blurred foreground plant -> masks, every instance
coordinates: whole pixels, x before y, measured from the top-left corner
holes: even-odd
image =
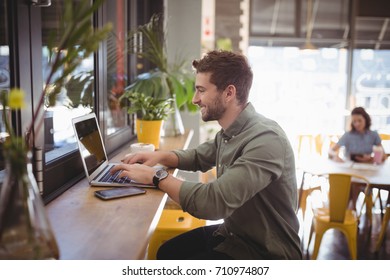
[[[30,161],[31,152],[34,147],[34,137],[43,124],[43,114],[44,108],[54,105],[57,96],[73,71],[80,65],[84,58],[88,57],[97,50],[100,42],[105,39],[108,33],[112,28],[112,24],[107,24],[100,29],[94,30],[91,21],[93,15],[105,0],[95,0],[92,5],[90,0],[79,0],[75,6],[76,1],[64,0],[65,11],[61,22],[58,36],[60,39],[56,45],[49,43],[50,55],[50,69],[38,102],[33,111],[33,117],[24,137],[16,134],[10,120],[11,113],[21,110],[24,106],[24,91],[20,89],[3,90],[0,95],[0,101],[2,105],[2,115],[6,130],[6,134],[0,139],[3,144],[3,152],[5,163],[4,177],[0,191],[0,259],[59,259],[59,253],[57,244],[50,226],[32,169]],[[55,33],[50,37],[54,39]]]

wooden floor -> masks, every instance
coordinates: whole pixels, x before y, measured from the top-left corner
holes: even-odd
[[[390,260],[390,225],[388,225],[384,241],[379,251],[378,252],[374,252],[376,241],[379,234],[381,222],[381,215],[376,211],[373,215],[373,220],[371,229],[366,220],[362,217],[359,227],[358,240],[358,260]],[[328,230],[324,235],[321,243],[319,253],[317,259],[320,260],[349,260],[350,257],[345,236],[339,230]],[[307,245],[308,235],[310,231],[311,218],[309,214],[305,218],[305,222],[303,222],[300,214],[301,226],[301,234],[304,257],[306,259],[310,259],[310,254],[312,253],[314,242],[314,238],[311,242],[310,246],[308,248]]]

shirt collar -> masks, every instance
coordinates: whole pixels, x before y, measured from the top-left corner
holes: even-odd
[[[224,131],[222,129],[222,137],[229,140],[229,139],[233,138],[237,135],[242,131],[246,124],[256,113],[256,112],[252,104],[249,102],[244,109],[238,116],[234,122]]]
[[[365,129],[363,133],[359,132],[355,130],[351,130],[352,133],[359,135],[364,135],[369,133],[369,130],[367,129]]]

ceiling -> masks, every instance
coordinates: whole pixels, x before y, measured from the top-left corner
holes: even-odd
[[[302,46],[305,42],[309,41],[318,47],[347,47],[353,42],[355,48],[390,49],[390,0],[251,0],[250,29],[250,45],[279,46]]]

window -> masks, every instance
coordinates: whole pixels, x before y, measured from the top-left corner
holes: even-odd
[[[96,94],[94,76],[94,58],[92,54],[91,56],[83,60],[80,65],[74,72],[70,74],[64,86],[61,91],[57,96],[54,106],[46,107],[44,115],[44,143],[45,161],[50,162],[63,155],[73,151],[77,148],[71,123],[72,118],[90,113],[95,110],[95,96]],[[41,9],[42,25],[42,69],[43,83],[45,83],[48,75],[48,70],[50,67],[50,55],[52,51],[56,52],[55,47],[59,42],[60,38],[59,29],[60,19],[64,13],[64,1],[53,1],[50,7]],[[53,48],[49,49],[50,42]],[[53,39],[52,34],[56,34]],[[54,43],[49,41],[54,40]]]
[[[149,1],[133,0],[129,1],[123,0],[106,1],[91,21],[94,26],[100,26],[110,21],[113,25],[113,31],[95,55],[84,60],[80,66],[70,77],[57,101],[57,105],[46,109],[45,130],[45,157],[43,197],[47,202],[54,198],[70,187],[77,181],[85,176],[80,160],[71,125],[71,119],[76,116],[93,112],[97,114],[107,153],[109,157],[125,144],[135,138],[132,127],[132,122],[125,110],[120,107],[119,98],[127,85],[137,72],[135,59],[127,54],[124,47],[126,36],[130,29],[149,20],[150,14],[157,11],[153,9],[162,9],[162,1]],[[45,64],[47,40],[46,35],[50,30],[55,29],[63,12],[63,0],[59,1],[52,1],[52,6],[41,10],[42,32],[42,52],[43,70]]]
[[[128,75],[128,69],[127,65],[128,57],[125,46],[127,29],[127,1],[116,1],[115,5],[109,5],[107,8],[108,19],[114,24],[113,31],[107,42],[107,101],[107,124],[106,135],[111,135],[122,128],[126,125],[126,118],[127,116],[125,110],[120,107],[119,98],[123,93],[128,81],[127,79]]]
[[[135,68],[125,46],[128,32],[131,28],[130,21],[137,17],[135,12],[137,4],[134,1],[115,0],[107,4],[105,12],[106,20],[113,24],[113,29],[107,40],[107,42],[103,50],[103,64],[107,65],[101,73],[101,82],[100,87],[101,93],[99,96],[99,110],[102,117],[101,128],[103,132],[107,149],[109,153],[113,151],[121,145],[130,141],[134,136],[132,129],[132,121],[127,114],[126,109],[121,107],[119,99],[123,93],[130,80],[130,74],[134,74]]]
[[[99,46],[98,52],[82,61],[81,65],[69,75],[68,80],[55,100],[55,106],[45,108],[43,129],[35,138],[42,149],[43,167],[43,180],[40,186],[44,201],[48,203],[85,176],[75,140],[71,121],[74,117],[92,112],[97,114],[108,155],[112,155],[118,149],[135,138],[132,127],[132,123],[125,110],[119,107],[118,98],[126,86],[137,74],[137,59],[122,53],[125,35],[129,29],[144,23],[149,20],[151,13],[162,12],[163,6],[163,1],[139,0],[116,0],[106,2],[91,19],[91,25],[101,26],[110,21],[114,24],[113,35],[116,39],[110,42],[106,41]],[[33,6],[30,1],[18,0],[0,0],[0,89],[8,89],[15,86],[23,88],[27,94],[25,103],[32,104],[13,117],[16,131],[22,134],[26,129],[32,117],[32,107],[37,103],[45,81],[49,56],[49,41],[54,38],[54,46],[59,37],[49,38],[52,31],[57,31],[60,20],[64,13],[64,0],[51,1],[51,6],[45,7]],[[0,124],[0,133],[4,131],[4,126]],[[113,53],[114,59],[109,58]],[[74,0],[75,4],[81,0]]]
[[[7,11],[7,5],[6,1],[0,1],[0,92],[4,90],[10,90],[10,76],[9,53],[9,39],[7,35],[8,34],[7,29],[8,31],[7,20],[8,22]],[[2,144],[7,136],[6,130],[2,118],[2,114],[5,109],[1,105],[0,110],[0,170],[4,170],[4,165],[2,151],[3,153],[3,148]]]
[[[259,111],[279,122],[286,131],[293,144],[297,142],[297,134],[318,134],[337,135],[348,129],[350,111],[356,106],[364,106],[372,117],[372,129],[386,132],[390,131],[390,44],[389,14],[382,11],[388,1],[379,1],[374,5],[369,1],[370,9],[359,12],[357,1],[347,0],[305,0],[291,1],[251,0],[249,51],[248,56],[254,72],[254,82],[250,97],[252,102]],[[314,46],[311,50],[304,49],[304,44],[309,39]],[[360,3],[368,4],[367,0],[360,0]]]
[[[67,81],[56,98],[54,105],[45,108],[44,117],[43,142],[43,182],[41,185],[41,190],[45,200],[49,201],[69,187],[83,175],[83,171],[78,152],[71,121],[75,117],[97,111],[97,101],[98,90],[96,86],[96,71],[97,67],[94,55],[83,60],[78,68],[77,68],[67,77]],[[40,30],[32,30],[32,36],[39,36],[41,40],[40,54],[41,60],[40,68],[36,67],[42,71],[42,87],[46,82],[50,58],[50,53],[56,51],[55,45],[59,43],[60,37],[59,30],[60,20],[64,13],[64,0],[59,1],[52,1],[51,6],[42,8],[36,8],[32,7],[32,12],[40,15]],[[31,46],[33,52],[39,53],[39,45],[36,44]],[[92,17],[90,25],[94,24]],[[32,26],[37,22],[31,22]],[[76,6],[78,1],[74,1]]]
[[[366,108],[372,119],[372,129],[385,133],[390,133],[390,50],[359,49],[354,51],[354,55],[353,59],[354,63],[352,81],[352,107],[357,106],[362,106]]]
[[[338,134],[344,127],[343,117],[345,113],[344,109],[346,105],[347,59],[347,51],[343,50],[326,48],[307,52],[295,47],[261,47],[253,46],[249,48],[248,57],[254,73],[254,80],[250,95],[250,100],[259,111],[266,116],[278,121],[293,141],[298,134]]]
[[[291,46],[300,47],[309,39],[315,46],[328,48],[343,47],[348,38],[349,32],[348,18],[350,13],[349,4],[349,0],[302,0],[292,1],[258,0],[251,0],[250,5],[251,7],[249,32],[251,45],[272,46]]]

